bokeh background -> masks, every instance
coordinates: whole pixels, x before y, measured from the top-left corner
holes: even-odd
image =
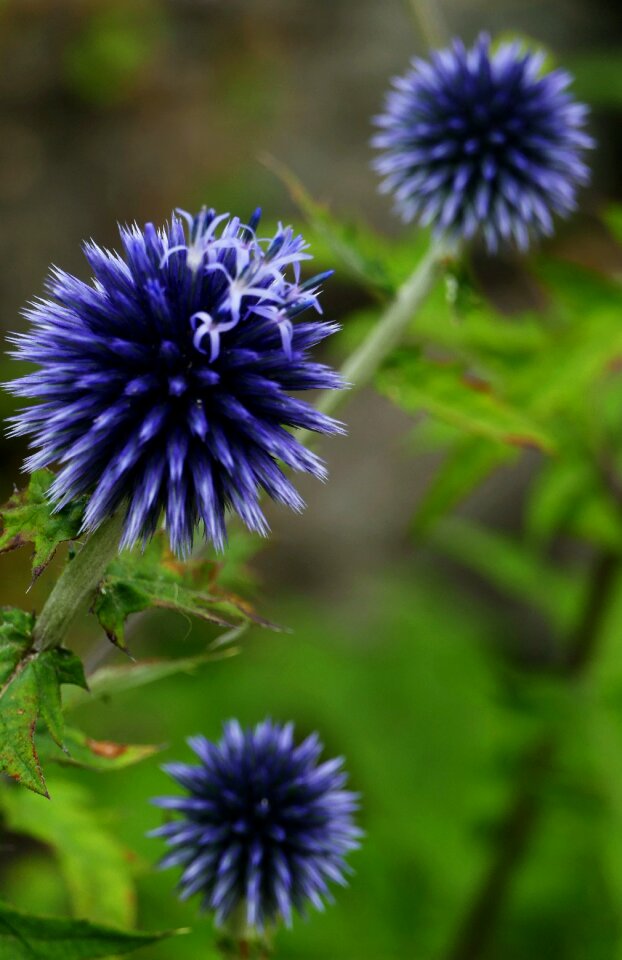
[[[79,720],[94,737],[167,745],[164,760],[188,755],[183,738],[198,731],[217,737],[222,720],[235,715],[249,724],[267,716],[296,721],[300,735],[318,728],[330,752],[346,754],[353,784],[363,795],[364,850],[352,858],[357,874],[334,908],[280,935],[278,955],[296,960],[381,960],[478,957],[453,952],[464,916],[497,845],[500,813],[511,800],[514,750],[531,721],[528,709],[507,709],[512,696],[506,661],[539,664],[552,655],[554,638],[543,619],[411,535],[409,521],[438,463],[438,453],[412,443],[413,421],[370,390],[361,392],[346,408],[349,437],[324,443],[330,483],[301,482],[308,509],[301,518],[271,508],[272,538],[252,561],[252,586],[264,614],[292,629],[280,635],[253,629],[239,657],[83,708]],[[20,328],[22,304],[39,293],[49,262],[84,275],[79,243],[87,236],[114,247],[116,221],[162,220],[175,206],[192,210],[204,203],[245,216],[260,202],[269,221],[302,219],[268,157],[278,158],[337,213],[368,222],[387,235],[401,233],[369,167],[370,116],[378,110],[388,79],[446,29],[470,42],[481,29],[536,38],[577,75],[576,94],[593,105],[592,129],[599,142],[592,188],[583,196],[583,212],[558,240],[574,257],[622,272],[622,257],[595,221],[595,212],[622,192],[622,9],[604,0],[406,2],[383,0],[0,0],[0,333]],[[597,775],[587,771],[581,783],[558,786],[548,795],[532,842],[517,868],[506,904],[481,956],[508,960],[538,956],[594,960],[621,956],[622,865],[602,852],[621,845],[606,819],[595,817]],[[123,772],[99,776],[63,773],[56,792],[83,791],[94,820],[120,838],[137,885],[136,916],[141,928],[193,925],[191,936],[142,951],[145,960],[212,958],[212,922],[174,900],[174,876],[152,869],[162,848],[143,835],[161,816],[146,801],[167,788],[156,758]],[[0,832],[0,892],[14,904],[43,913],[70,911],[68,896],[52,850],[17,833]],[[540,467],[535,452],[490,478],[462,508],[463,514],[509,532],[520,524],[523,494]],[[210,632],[172,616],[146,616],[131,634],[136,657],[186,655],[204,648]],[[480,261],[482,283],[505,311],[528,302],[532,293],[516,263]],[[29,576],[27,556],[0,556],[0,602],[22,604]],[[366,294],[338,271],[325,294],[326,313],[338,319],[367,304]],[[23,444],[0,438],[0,496],[5,500],[18,480]],[[121,656],[102,649],[93,626],[84,621],[74,637],[90,664]],[[28,596],[36,609],[53,580],[51,570]],[[15,375],[15,363],[2,356],[0,379]],[[10,416],[14,401],[1,393],[0,415]],[[607,627],[614,643],[619,616]]]

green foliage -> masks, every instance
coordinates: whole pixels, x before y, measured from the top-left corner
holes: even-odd
[[[429,485],[416,510],[413,522],[413,530],[418,534],[424,534],[429,526],[433,526],[436,521],[461,503],[476,486],[498,467],[515,459],[518,452],[516,448],[479,436],[463,435],[459,433],[458,438],[449,444],[449,451],[444,461]]]
[[[35,795],[14,789],[4,791],[0,799],[0,807],[6,827],[15,833],[26,834],[51,848],[58,862],[61,875],[69,891],[72,911],[75,916],[121,928],[132,926],[135,920],[135,898],[129,854],[102,824],[102,818],[93,810],[92,799],[82,787],[56,779],[54,786],[54,801],[44,805]]]
[[[529,545],[520,543],[515,537],[492,531],[467,520],[454,517],[445,519],[435,527],[430,537],[432,545],[448,556],[481,575],[484,580],[500,589],[504,594],[527,603],[547,616],[556,629],[567,630],[576,622],[583,596],[574,578],[548,563]]]
[[[51,471],[45,469],[32,473],[27,489],[16,492],[0,510],[0,553],[8,552],[28,543],[33,544],[33,579],[37,578],[44,570],[52,559],[59,544],[77,537],[81,527],[85,499],[78,499],[57,512],[46,495],[54,476]]]
[[[622,101],[622,78],[620,70],[620,61],[621,53],[619,49],[612,48],[607,50],[590,51],[575,55],[571,57],[568,65],[574,76],[574,83],[573,87],[578,97],[587,102],[599,106],[618,107]]]
[[[377,378],[377,387],[397,404],[409,412],[415,413],[423,409],[468,433],[520,447],[534,447],[550,451],[554,445],[554,438],[535,422],[493,390],[487,382],[469,374],[462,362],[441,362],[433,360],[416,350],[398,351]]]
[[[60,648],[39,653],[33,648],[32,629],[35,618],[21,611],[6,608],[0,611],[0,771],[7,773],[35,792],[48,796],[35,745],[35,727],[39,721],[59,747],[63,746],[64,722],[61,707],[60,685],[66,683],[86,686],[81,662],[70,652]]]
[[[585,456],[581,457],[578,451],[564,459],[554,460],[543,465],[532,487],[526,514],[526,528],[534,542],[545,543],[559,533],[564,532],[602,547],[616,551],[622,546],[622,511],[613,490],[607,487],[606,478],[596,464]]]
[[[99,668],[89,678],[88,697],[79,691],[70,691],[73,695],[66,698],[66,709],[71,709],[84,704],[86,700],[109,699],[113,696],[164,680],[179,673],[192,674],[204,665],[237,655],[240,649],[236,644],[246,631],[247,624],[221,635],[203,651],[193,656],[146,660]]]
[[[154,607],[167,608],[220,626],[231,627],[247,622],[252,622],[268,626],[272,626],[256,614],[250,605],[235,594],[223,590],[218,584],[219,564],[211,560],[198,559],[185,562],[178,561],[169,550],[165,533],[161,532],[154,537],[142,553],[136,551],[123,553],[108,567],[105,578],[100,584],[93,607],[93,611],[113,644],[125,648],[124,622],[130,615]]]
[[[126,954],[170,936],[170,933],[126,933],[109,927],[89,923],[83,920],[71,920],[30,916],[14,909],[0,901],[0,960],[94,960],[119,954]]]
[[[37,739],[37,752],[41,762],[54,762],[64,765],[75,766],[107,772],[120,769],[139,762],[152,756],[161,748],[157,746],[120,743],[95,739],[76,729],[65,727],[62,750],[47,733],[40,734]]]

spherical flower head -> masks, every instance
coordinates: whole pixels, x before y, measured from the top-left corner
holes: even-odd
[[[233,509],[250,529],[265,534],[268,527],[258,503],[260,491],[298,511],[304,504],[280,465],[325,477],[323,462],[296,440],[289,428],[303,428],[328,434],[343,432],[341,425],[291,394],[312,389],[335,389],[344,386],[337,373],[310,358],[311,348],[339,328],[318,319],[320,286],[329,273],[301,281],[301,264],[310,258],[303,238],[281,225],[272,238],[258,238],[259,210],[247,224],[204,208],[195,218],[180,211],[160,230],[151,224],[119,228],[124,256],[88,242],[83,249],[95,279],[90,284],[54,267],[47,283],[49,298],[36,301],[26,312],[32,328],[13,337],[14,356],[38,364],[40,369],[7,386],[16,395],[43,401],[20,411],[13,419],[13,435],[30,434],[35,451],[25,463],[28,470],[60,464],[49,495],[59,508],[83,494],[89,496],[83,527],[90,531],[118,509],[126,511],[122,547],[150,538],[164,514],[172,548],[183,556],[190,551],[196,525],[202,521],[206,538],[221,548],[226,538],[225,511]]]
[[[481,233],[490,252],[502,244],[513,244],[524,251],[533,237],[553,232],[553,215],[566,216],[575,209],[577,188],[590,178],[583,158],[585,150],[595,145],[584,129],[588,108],[573,101],[567,89],[573,78],[563,70],[542,73],[544,54],[526,51],[517,43],[503,43],[493,53],[488,36],[482,34],[469,51],[456,39],[451,48],[433,53],[430,63],[414,58],[410,71],[395,80],[386,100],[385,111],[374,120],[380,130],[371,143],[382,151],[373,165],[383,178],[381,189],[394,195],[396,210],[406,222],[416,221],[455,242]]]
[[[217,745],[198,735],[188,741],[201,762],[196,766],[176,763],[163,767],[187,792],[182,796],[155,798],[155,805],[181,813],[181,818],[153,831],[151,835],[165,837],[171,852],[160,862],[162,867],[183,866],[180,887],[182,899],[201,893],[203,907],[214,912],[219,925],[240,908],[245,909],[248,926],[261,932],[281,918],[290,926],[293,908],[303,913],[307,901],[322,910],[323,899],[332,900],[328,885],[330,881],[345,885],[345,855],[358,846],[359,831],[354,824],[352,815],[358,807],[357,795],[344,789],[346,779],[341,758],[319,763],[323,747],[315,733],[296,747],[291,726],[266,721],[244,731],[236,720],[225,723],[223,737]]]

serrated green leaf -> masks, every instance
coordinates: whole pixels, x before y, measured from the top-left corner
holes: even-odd
[[[87,921],[31,916],[15,909],[0,900],[0,960],[94,960],[120,954],[126,954],[175,934],[175,932],[146,933],[121,931],[107,926],[92,924]]]
[[[164,532],[156,534],[142,553],[136,551],[123,553],[109,566],[99,589],[92,609],[111,641],[121,648],[125,647],[124,624],[131,614],[141,612],[151,607],[167,608],[223,627],[233,627],[249,621],[266,626],[273,626],[258,616],[249,604],[236,595],[222,590],[217,583],[219,565],[213,561],[198,559],[180,563],[170,551]]]
[[[33,543],[33,579],[37,578],[51,561],[59,544],[77,537],[81,527],[84,508],[84,499],[78,499],[61,510],[55,511],[54,506],[46,496],[55,474],[48,470],[40,470],[33,473],[26,489],[15,493],[0,510],[0,553],[7,552],[29,543]]]
[[[44,804],[35,795],[12,789],[4,791],[0,800],[0,806],[7,828],[13,832],[25,834],[49,846],[57,859],[61,874],[67,886],[73,914],[93,922],[103,922],[120,927],[131,927],[135,921],[135,896],[128,853],[102,825],[102,814],[94,808],[92,799],[84,789],[73,783],[56,780],[54,786],[54,802]]]
[[[60,685],[67,682],[83,684],[85,679],[75,664],[75,658],[67,651],[57,649],[37,653],[33,648],[32,630],[34,617],[19,610],[5,608],[0,611],[0,772],[4,772],[35,792],[48,796],[35,745],[35,730],[38,720],[47,729],[53,741],[62,746],[64,724],[61,707]]]
[[[555,439],[546,429],[522,411],[496,394],[487,383],[472,377],[465,371],[463,364],[454,362],[439,363],[413,350],[402,350],[395,355],[390,362],[377,376],[376,383],[379,390],[400,407],[411,413],[426,412],[469,433],[513,446],[530,447],[551,451],[555,448]]]
[[[80,767],[105,772],[124,768],[135,764],[159,752],[160,746],[145,744],[129,744],[98,740],[89,737],[82,731],[72,728],[65,728],[63,736],[64,749],[60,748],[47,733],[37,737],[37,752],[41,762],[55,762],[62,765]]]

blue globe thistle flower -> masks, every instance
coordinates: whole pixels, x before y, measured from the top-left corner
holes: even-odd
[[[328,272],[301,282],[301,263],[311,258],[303,238],[281,225],[273,238],[261,239],[257,234],[260,210],[247,223],[203,208],[195,218],[182,211],[160,230],[151,224],[119,228],[124,256],[88,242],[83,249],[95,279],[90,285],[55,267],[46,285],[51,298],[38,300],[24,313],[33,326],[25,333],[13,336],[14,356],[38,364],[40,368],[7,386],[14,395],[43,401],[20,411],[12,420],[12,435],[31,435],[34,452],[26,461],[28,471],[56,463],[61,466],[49,492],[59,508],[81,495],[90,494],[83,525],[89,532],[120,507],[126,511],[122,547],[151,537],[164,514],[172,548],[183,555],[190,551],[196,524],[202,521],[206,537],[221,549],[226,536],[225,512],[232,508],[250,529],[265,534],[268,527],[257,500],[261,489],[298,512],[304,503],[278,463],[325,478],[323,462],[299,443],[287,428],[304,428],[328,434],[343,433],[342,425],[290,393],[307,390],[342,388],[343,382],[333,370],[310,359],[310,349],[339,328],[335,324],[318,321],[320,287]]]
[[[318,764],[323,747],[315,733],[298,746],[294,745],[292,724],[280,725],[268,720],[243,731],[237,721],[226,722],[222,739],[217,745],[199,736],[187,741],[201,760],[198,766],[175,763],[163,767],[185,789],[188,795],[156,798],[154,804],[180,813],[183,817],[153,831],[150,835],[165,837],[171,852],[161,861],[161,868],[181,866],[180,895],[182,899],[201,893],[203,908],[215,911],[216,921],[222,925],[237,907],[245,908],[248,926],[261,931],[281,917],[290,926],[293,908],[303,913],[306,901],[323,910],[323,898],[332,902],[328,881],[345,885],[345,873],[350,871],[343,857],[358,846],[359,832],[351,816],[358,808],[357,795],[343,788],[347,778],[340,758]]]
[[[371,143],[382,151],[373,166],[384,177],[380,190],[394,194],[396,210],[406,222],[415,220],[454,241],[482,234],[489,250],[494,251],[502,241],[526,250],[532,237],[553,232],[553,215],[567,216],[576,206],[576,189],[590,178],[583,151],[595,145],[584,129],[588,107],[574,102],[567,89],[572,77],[562,69],[542,74],[543,54],[524,51],[518,43],[502,44],[492,53],[488,36],[482,34],[469,51],[457,39],[450,48],[433,53],[430,64],[416,57],[406,75],[395,79],[387,96],[384,113],[373,120],[380,130]]]

